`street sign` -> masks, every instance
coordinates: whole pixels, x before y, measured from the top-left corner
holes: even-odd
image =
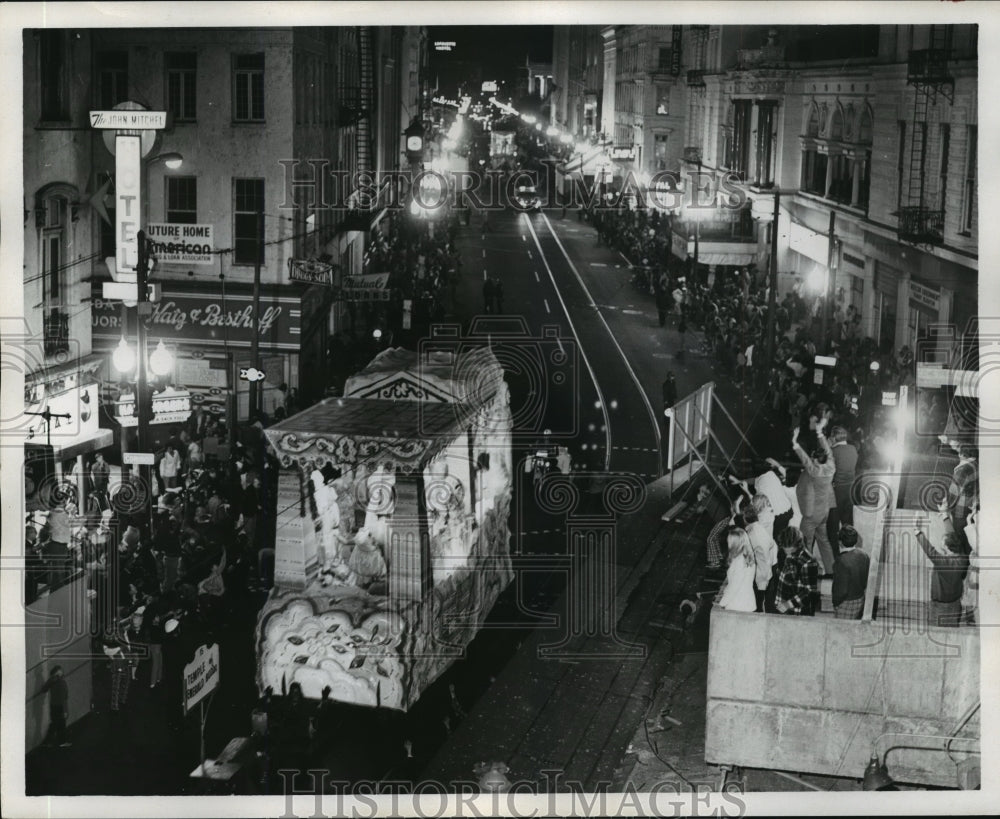
[[[138,287],[137,283],[119,282],[104,282],[102,285],[102,295],[105,300],[120,300],[133,303],[137,302],[138,298]]]
[[[123,463],[127,465],[146,466],[153,466],[155,463],[155,453],[127,452],[123,454]]]
[[[167,125],[167,111],[127,110],[97,110],[89,112],[91,127],[99,129],[165,129]]]

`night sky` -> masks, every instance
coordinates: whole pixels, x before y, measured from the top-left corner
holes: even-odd
[[[533,61],[550,61],[552,57],[553,26],[431,26],[429,30],[431,72],[439,71],[449,62],[477,62],[483,67],[483,79],[506,80],[509,84],[515,80],[517,67],[525,64],[526,55]],[[454,41],[457,46],[450,52],[435,51],[432,44],[436,41]]]

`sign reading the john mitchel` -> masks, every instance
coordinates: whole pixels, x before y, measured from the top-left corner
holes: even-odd
[[[179,224],[153,223],[146,226],[146,233],[151,243],[151,252],[159,262],[175,264],[211,265],[216,257],[214,252],[213,224]]]

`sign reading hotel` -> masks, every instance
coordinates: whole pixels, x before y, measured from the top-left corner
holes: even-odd
[[[203,265],[210,265],[215,261],[213,224],[179,224],[153,223],[146,226],[146,233],[151,243],[150,249],[160,263]]]
[[[115,151],[116,175],[115,179],[116,197],[116,265],[119,271],[126,270],[135,270],[138,264],[138,238],[141,196],[141,140],[140,136],[127,136],[119,134],[116,138]],[[113,112],[116,113],[142,113],[130,111]]]
[[[208,646],[203,645],[198,648],[193,661],[184,667],[184,678],[183,676],[185,712],[187,712],[217,688],[220,682],[219,659],[219,644]]]

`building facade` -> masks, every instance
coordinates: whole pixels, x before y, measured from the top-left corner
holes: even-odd
[[[879,26],[633,26],[565,27],[555,33],[554,76],[572,85],[575,42],[601,36],[603,77],[600,117],[606,153],[603,161],[620,183],[630,175],[643,186],[660,171],[676,171],[690,191],[691,174],[700,172],[703,180],[728,178],[741,195],[719,197],[714,211],[673,208],[673,251],[680,259],[723,271],[749,265],[765,271],[776,249],[780,295],[794,286],[862,311],[862,332],[887,348],[912,347],[936,325],[951,325],[960,333],[972,325],[978,306],[977,125],[977,28],[973,26]],[[570,113],[573,94],[567,93],[554,108],[554,120],[582,134]],[[779,197],[776,242],[771,230],[775,193]]]
[[[344,279],[361,273],[365,248],[390,203],[382,197],[372,203],[357,200],[355,171],[390,171],[404,167],[404,128],[426,103],[426,34],[419,27],[330,27],[267,29],[119,29],[26,32],[25,39],[25,336],[38,341],[37,363],[28,366],[31,406],[54,393],[36,385],[37,373],[55,373],[59,384],[100,401],[100,384],[112,418],[116,415],[119,376],[110,366],[111,354],[123,338],[134,344],[134,315],[103,297],[103,284],[111,278],[106,260],[116,256],[114,134],[89,128],[88,112],[131,103],[168,114],[166,129],[148,133],[141,173],[140,225],[149,236],[154,263],[150,280],[160,288],[149,325],[149,344],[163,343],[175,356],[171,384],[208,410],[238,422],[249,418],[248,383],[238,375],[249,364],[255,333],[263,372],[261,407],[269,416],[285,397],[281,385],[298,390],[305,403],[320,398],[326,385],[328,339],[348,323]],[[84,367],[90,375],[87,384],[61,375]],[[255,277],[259,283],[259,311],[254,318]],[[93,444],[108,445],[107,434],[97,432]],[[153,442],[162,436],[154,417]]]

